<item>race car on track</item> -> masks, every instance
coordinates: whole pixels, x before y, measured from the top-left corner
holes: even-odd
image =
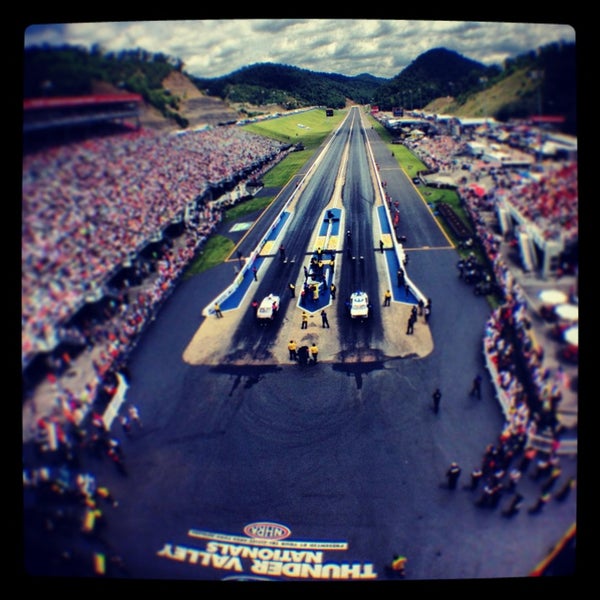
[[[256,312],[256,316],[259,321],[266,322],[274,319],[279,309],[280,301],[280,297],[273,294],[270,294],[264,298],[258,307]]]
[[[351,318],[365,320],[369,315],[370,307],[368,295],[365,291],[355,291],[350,296],[350,298],[347,304]]]

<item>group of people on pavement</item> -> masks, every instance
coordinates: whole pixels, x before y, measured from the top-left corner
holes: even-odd
[[[110,547],[103,538],[102,533],[110,520],[110,513],[119,507],[119,500],[95,472],[94,464],[103,462],[114,465],[117,472],[125,477],[128,473],[122,439],[134,439],[143,429],[139,409],[129,402],[121,409],[117,422],[121,426],[122,436],[107,423],[100,412],[93,412],[84,424],[73,418],[64,421],[49,417],[39,419],[37,425],[38,430],[30,455],[25,456],[23,462],[24,535],[28,543],[27,566],[33,572],[49,576],[92,575],[126,575],[125,563],[116,550]]]
[[[500,435],[496,443],[488,444],[484,451],[481,462],[471,470],[469,481],[462,488],[478,495],[474,502],[476,506],[495,510],[505,500],[501,514],[505,517],[513,517],[518,514],[526,500],[526,494],[529,495],[528,514],[532,515],[540,513],[553,497],[557,502],[564,502],[576,485],[575,476],[565,476],[561,468],[561,463],[556,447],[541,451],[527,443],[527,436],[524,430],[516,432],[508,426]],[[448,489],[456,489],[462,470],[457,462],[452,462],[445,474]],[[526,476],[530,481],[525,481]]]
[[[298,346],[297,342],[293,339],[288,342],[289,359],[292,361],[297,362],[301,365],[316,364],[318,360],[319,349],[316,343],[313,342],[310,346],[306,345]]]

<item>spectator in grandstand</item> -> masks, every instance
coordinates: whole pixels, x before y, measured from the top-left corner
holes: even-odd
[[[143,130],[70,144],[44,151],[25,154],[23,162],[22,293],[23,364],[38,352],[54,347],[58,341],[56,329],[74,313],[90,292],[99,291],[110,274],[127,256],[140,250],[150,238],[169,224],[192,202],[210,192],[211,188],[230,187],[238,181],[262,171],[283,155],[284,145],[244,131],[234,126],[176,136],[158,136]],[[161,273],[163,292],[167,290],[193,252],[192,246],[186,256],[172,257]],[[202,242],[221,217],[220,210],[206,207],[202,215],[204,219],[198,242]]]

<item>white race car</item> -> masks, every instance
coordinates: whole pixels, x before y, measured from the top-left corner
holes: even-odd
[[[369,310],[370,308],[368,294],[362,291],[357,291],[352,293],[349,300],[348,305],[351,318],[356,319],[366,319],[369,315]]]
[[[256,315],[259,320],[270,320],[274,319],[279,309],[280,301],[280,297],[273,294],[270,294],[264,298],[260,304],[257,309]]]

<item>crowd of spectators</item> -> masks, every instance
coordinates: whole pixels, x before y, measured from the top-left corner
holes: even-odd
[[[514,207],[523,218],[542,232],[542,237],[547,240],[561,240],[566,245],[575,244],[578,238],[578,166],[575,160],[545,160],[542,165],[536,164],[534,169],[526,169],[521,166],[511,168],[493,161],[477,160],[476,168],[471,168],[468,151],[464,140],[450,135],[436,135],[406,142],[406,146],[424,163],[430,173],[443,174],[461,172],[465,164],[470,168],[458,178],[458,191],[463,199],[475,202],[478,209],[494,209],[499,201],[506,202]],[[485,186],[475,185],[485,179]],[[510,154],[512,149],[508,148],[505,153]],[[522,150],[513,150],[521,155]]]
[[[22,250],[22,361],[24,365],[37,353],[51,350],[60,340],[60,329],[84,302],[87,295],[101,289],[115,269],[141,250],[170,224],[182,218],[187,207],[215,189],[229,189],[241,180],[251,178],[285,155],[286,145],[232,126],[162,137],[144,129],[120,134],[94,138],[23,154]],[[221,218],[221,211],[204,203],[200,208],[197,229],[186,232],[188,243],[161,266],[161,282],[154,294],[160,294],[193,254],[196,245],[208,236]]]
[[[493,194],[504,199],[514,206],[526,220],[534,223],[542,232],[544,239],[561,239],[567,244],[576,242],[578,238],[578,171],[576,162],[548,163],[538,177],[533,177],[529,174],[518,174],[512,177],[499,175],[495,178]]]
[[[22,364],[41,353],[45,358],[45,381],[52,387],[53,412],[36,417],[25,438],[31,437],[36,457],[25,461],[23,480],[28,529],[35,538],[31,543],[47,550],[39,553],[40,564],[28,566],[35,571],[53,574],[80,572],[95,574],[125,573],[122,561],[110,548],[104,547],[98,534],[106,523],[106,513],[116,509],[118,502],[94,474],[81,469],[81,461],[87,454],[113,462],[120,472],[127,474],[119,437],[105,424],[101,410],[112,400],[126,371],[127,356],[196,253],[222,220],[224,207],[244,198],[245,184],[257,182],[266,171],[285,156],[290,146],[249,133],[237,127],[222,127],[170,136],[159,136],[142,129],[23,153],[22,285]],[[81,389],[72,389],[63,378],[73,360],[76,347],[92,365],[84,373]],[[89,539],[92,556],[76,554],[70,541],[77,532]],[[132,423],[119,416],[125,436],[132,437]],[[86,304],[87,295],[100,290],[96,303]],[[60,342],[67,342],[69,350],[45,352],[60,347]],[[81,306],[94,306],[93,310],[79,312]]]
[[[526,427],[528,436],[543,435],[556,441],[560,436],[562,428],[557,418],[557,412],[565,387],[565,374],[560,366],[552,371],[543,365],[543,351],[531,334],[531,324],[523,292],[501,254],[500,247],[503,239],[499,232],[493,231],[483,217],[485,211],[494,210],[498,194],[502,193],[523,208],[522,212],[547,233],[558,227],[567,233],[571,242],[577,242],[577,163],[560,161],[546,164],[536,181],[518,174],[522,186],[514,186],[514,173],[504,170],[492,169],[490,173],[493,184],[485,194],[478,193],[471,185],[459,186],[458,192],[475,228],[477,239],[492,269],[496,280],[504,292],[505,303],[491,313],[484,338],[484,348],[501,403],[511,430],[521,432],[522,427]]]
[[[424,137],[417,139],[406,140],[405,144],[427,167],[431,172],[440,173],[447,173],[456,169],[459,161],[459,155],[464,147],[464,140],[457,140],[454,136],[446,135],[439,135],[432,137]]]
[[[484,349],[500,402],[505,414],[509,431],[518,435],[541,436],[557,441],[561,433],[557,412],[565,387],[565,375],[561,367],[552,371],[543,365],[543,350],[530,334],[531,323],[527,315],[527,304],[521,289],[501,254],[502,234],[491,228],[484,214],[496,211],[499,202],[507,202],[515,208],[523,219],[538,230],[546,240],[560,240],[566,246],[578,244],[578,176],[577,161],[559,160],[532,161],[532,168],[512,167],[470,156],[464,138],[445,134],[407,140],[405,144],[427,166],[428,172],[438,175],[453,174],[460,199],[475,228],[476,238],[493,270],[494,276],[504,293],[504,304],[492,312],[486,326]],[[486,136],[491,131],[483,127],[480,140],[483,144],[492,143]],[[477,139],[471,131],[469,140]]]

